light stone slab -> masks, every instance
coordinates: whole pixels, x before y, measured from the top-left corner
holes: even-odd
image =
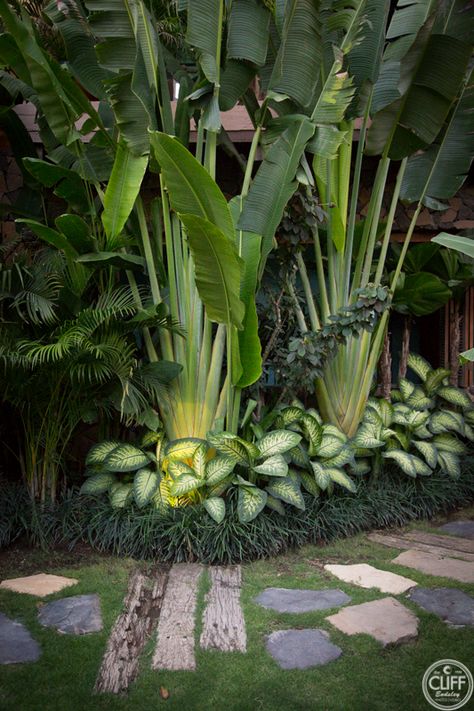
[[[275,588],[271,587],[264,590],[260,595],[255,598],[255,602],[264,608],[274,610],[281,613],[303,613],[334,608],[346,604],[351,601],[351,597],[339,589],[326,589],[320,590]]]
[[[77,584],[79,580],[62,576],[40,573],[34,575],[18,578],[3,580],[0,586],[1,589],[5,589],[20,593],[24,593],[40,597],[44,597],[54,593],[58,592],[67,587]]]
[[[325,618],[338,629],[347,635],[362,634],[368,634],[385,646],[407,642],[417,637],[418,631],[418,619],[414,613],[409,610],[397,600],[390,597],[344,608],[334,615]]]
[[[4,665],[36,661],[40,657],[41,651],[39,644],[33,638],[24,625],[16,620],[12,620],[2,613],[0,613],[0,664]]]
[[[474,627],[474,598],[462,591],[454,588],[424,588],[418,587],[410,592],[408,598],[427,611],[433,613],[452,626],[469,626]]]
[[[440,527],[440,530],[446,531],[452,535],[474,540],[474,521],[452,521]]]
[[[323,567],[341,580],[365,588],[376,588],[385,593],[396,594],[400,594],[417,585],[417,583],[410,579],[400,575],[378,569],[368,564],[341,565],[333,564],[327,564]]]
[[[392,561],[393,563],[414,569],[427,574],[440,577],[448,578],[466,583],[474,583],[474,563],[448,557],[444,557],[440,550],[440,556],[416,550],[407,550]]]
[[[290,629],[273,632],[266,639],[266,648],[281,668],[286,670],[295,669],[305,669],[326,664],[337,659],[342,653],[342,649],[330,642],[328,633],[319,629]]]
[[[82,635],[101,631],[103,626],[101,613],[99,596],[96,594],[89,594],[87,595],[78,595],[60,599],[46,604],[41,607],[38,614],[38,619],[41,625],[45,627],[51,627],[64,634]]]

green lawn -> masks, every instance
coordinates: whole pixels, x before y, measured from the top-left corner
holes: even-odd
[[[431,708],[422,696],[421,681],[424,672],[431,663],[441,658],[454,658],[472,667],[474,656],[474,629],[450,629],[433,615],[425,613],[401,596],[400,600],[419,615],[420,623],[418,641],[398,648],[384,649],[373,639],[363,635],[349,638],[324,621],[329,611],[299,615],[279,614],[256,606],[252,599],[267,586],[320,588],[339,587],[352,596],[353,604],[382,597],[377,591],[359,589],[336,580],[322,570],[322,564],[329,561],[345,563],[368,562],[381,568],[405,574],[422,585],[459,587],[453,581],[430,577],[390,564],[396,551],[371,543],[362,535],[324,547],[308,546],[294,553],[244,566],[242,601],[247,625],[248,651],[247,655],[197,651],[197,672],[155,672],[150,669],[153,642],[149,643],[142,657],[140,676],[125,696],[93,695],[92,688],[110,628],[120,610],[130,571],[143,563],[90,554],[85,550],[70,554],[49,554],[18,549],[4,554],[0,564],[0,576],[24,575],[47,567],[47,571],[77,577],[81,582],[66,594],[99,592],[105,627],[103,633],[82,637],[63,636],[39,626],[36,618],[38,599],[0,590],[0,610],[23,621],[43,647],[43,655],[36,664],[0,666],[0,710],[5,711],[108,711],[136,709],[148,711],[164,708],[178,711],[251,711],[292,711],[312,709],[319,711],[418,711]],[[263,638],[271,631],[290,627],[318,627],[329,631],[333,642],[343,648],[343,656],[327,666],[304,671],[282,671],[265,651]],[[196,639],[200,633],[200,619],[208,583],[204,575],[201,584]],[[160,698],[160,685],[169,690],[168,700]],[[474,594],[474,585],[458,585],[464,591]],[[473,517],[474,510],[463,512],[463,517]],[[464,709],[474,709],[473,699]],[[47,598],[62,597],[64,592]]]

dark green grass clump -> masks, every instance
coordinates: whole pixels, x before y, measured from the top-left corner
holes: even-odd
[[[0,493],[0,543],[3,547],[23,535],[30,544],[45,547],[64,544],[71,548],[79,541],[85,541],[95,549],[121,556],[170,562],[197,560],[206,563],[233,563],[272,556],[307,543],[328,542],[366,530],[402,525],[416,519],[427,519],[457,507],[470,504],[474,499],[474,470],[470,460],[466,460],[461,478],[455,482],[440,473],[414,480],[387,472],[375,481],[360,480],[356,495],[340,490],[331,496],[318,499],[306,497],[306,510],[287,509],[287,516],[265,510],[251,523],[239,523],[236,511],[236,499],[232,493],[227,500],[227,515],[222,523],[216,524],[201,507],[172,508],[166,515],[150,508],[139,509],[133,505],[125,509],[112,509],[106,499],[80,496],[76,491],[70,491],[58,504],[40,507],[31,503],[24,491],[17,486],[4,485]]]

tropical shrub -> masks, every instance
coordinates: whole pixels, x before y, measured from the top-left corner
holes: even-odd
[[[360,428],[352,442],[359,448],[356,453],[361,458],[360,463],[375,474],[380,473],[384,463],[390,462],[410,477],[430,476],[437,468],[454,480],[460,477],[460,457],[467,452],[465,441],[474,442],[474,410],[471,400],[463,390],[449,385],[450,371],[442,368],[434,370],[420,355],[410,354],[408,358],[408,367],[421,379],[418,385],[404,378],[399,381],[398,389],[391,392],[391,403],[384,399],[369,398],[366,412]]]
[[[455,194],[465,180],[474,152],[473,134],[467,129],[472,113],[473,89],[471,66],[474,12],[461,0],[450,3],[400,0],[387,23],[389,3],[375,1],[366,3],[368,26],[363,27],[347,56],[334,74],[331,63],[333,20],[324,3],[320,7],[320,20],[328,41],[323,46],[324,61],[321,81],[317,84],[316,101],[325,99],[324,91],[330,81],[333,98],[332,108],[324,107],[314,136],[306,147],[315,157],[305,173],[309,191],[315,185],[319,205],[326,215],[323,225],[317,220],[311,231],[311,249],[316,259],[317,287],[310,280],[303,250],[297,252],[295,261],[303,291],[304,313],[297,294],[294,299],[301,336],[320,340],[333,317],[356,302],[360,289],[388,284],[392,297],[398,284],[409,244],[422,208],[444,209],[443,200]],[[323,374],[315,378],[314,389],[318,408],[325,422],[332,422],[352,437],[356,432],[364,414],[386,330],[389,313],[385,311],[374,329],[356,335],[349,333],[332,358],[322,362]],[[395,268],[386,275],[386,261],[398,199],[416,205]],[[360,226],[356,225],[357,204],[364,153],[379,158],[366,218]],[[397,173],[387,217],[381,221],[381,209],[390,171],[396,167]],[[354,130],[360,126],[359,140],[352,160]]]

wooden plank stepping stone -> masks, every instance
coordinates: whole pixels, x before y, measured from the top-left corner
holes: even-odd
[[[82,635],[101,631],[103,626],[101,613],[99,596],[95,594],[79,595],[61,599],[42,605],[38,614],[38,619],[41,625],[45,627],[53,627],[59,632],[65,634]]]
[[[440,530],[444,530],[452,535],[456,536],[465,537],[463,538],[474,540],[474,521],[452,521],[440,527]]]
[[[58,592],[65,588],[78,583],[77,579],[60,576],[41,573],[35,575],[5,580],[0,584],[0,588],[9,590],[20,593],[24,593],[37,596],[42,597]]]
[[[434,614],[450,625],[455,626],[469,626],[474,627],[474,598],[462,591],[454,588],[424,588],[418,587],[408,594],[409,599],[416,603],[425,610]]]
[[[414,549],[423,551],[437,555],[440,551],[439,547],[422,542],[406,538],[402,535],[379,534],[375,533],[368,535],[367,538],[371,541],[389,547],[403,549]],[[444,549],[450,556],[464,560],[470,561],[474,561],[474,554],[450,549]]]
[[[467,538],[454,537],[443,535],[432,534],[421,531],[411,531],[404,534],[407,539],[410,540],[454,551],[459,551],[474,554],[474,541],[470,540]]]
[[[255,602],[264,608],[274,610],[281,613],[303,613],[333,608],[349,603],[352,598],[339,589],[326,589],[320,590],[275,588],[271,587],[264,590],[260,595],[255,598]]]
[[[171,568],[161,610],[158,626],[158,638],[152,661],[152,668],[159,670],[195,670],[196,666],[194,647],[195,612],[199,579],[203,569],[199,564],[184,563],[175,565]]]
[[[388,645],[405,643],[417,637],[418,631],[418,618],[395,598],[387,597],[382,599],[344,608],[334,615],[325,618],[338,629],[346,634],[351,635],[365,633],[380,641],[384,647]]]
[[[167,579],[167,571],[161,571],[151,578],[140,572],[136,572],[131,576],[126,597],[124,601],[124,610],[117,619],[111,632],[95,685],[95,691],[117,693],[125,691],[138,674],[139,656],[152,632],[159,615]]]
[[[319,629],[291,629],[287,630],[281,630],[271,633],[266,639],[266,649],[276,661],[280,668],[287,670],[294,669],[305,669],[326,664],[338,658],[342,653],[341,649],[329,641],[329,636],[326,631]]]
[[[377,588],[382,592],[394,594],[401,594],[417,584],[415,581],[400,575],[378,569],[368,564],[341,565],[331,564],[327,564],[323,567],[341,580],[365,588]]]
[[[225,652],[236,651],[246,653],[246,633],[245,622],[240,602],[240,595],[242,580],[240,566],[230,566],[226,567],[210,567],[211,588],[206,598],[207,605],[203,614],[203,627],[200,639],[200,647],[206,650],[214,649]]]
[[[39,644],[33,638],[24,625],[18,621],[10,619],[2,613],[0,613],[0,664],[4,665],[37,661],[42,653]]]
[[[396,564],[414,569],[427,574],[451,579],[466,583],[474,583],[474,563],[448,557],[444,557],[442,552],[438,556],[414,549],[410,549],[402,553],[396,558],[392,562]],[[446,551],[447,556],[450,551]]]

